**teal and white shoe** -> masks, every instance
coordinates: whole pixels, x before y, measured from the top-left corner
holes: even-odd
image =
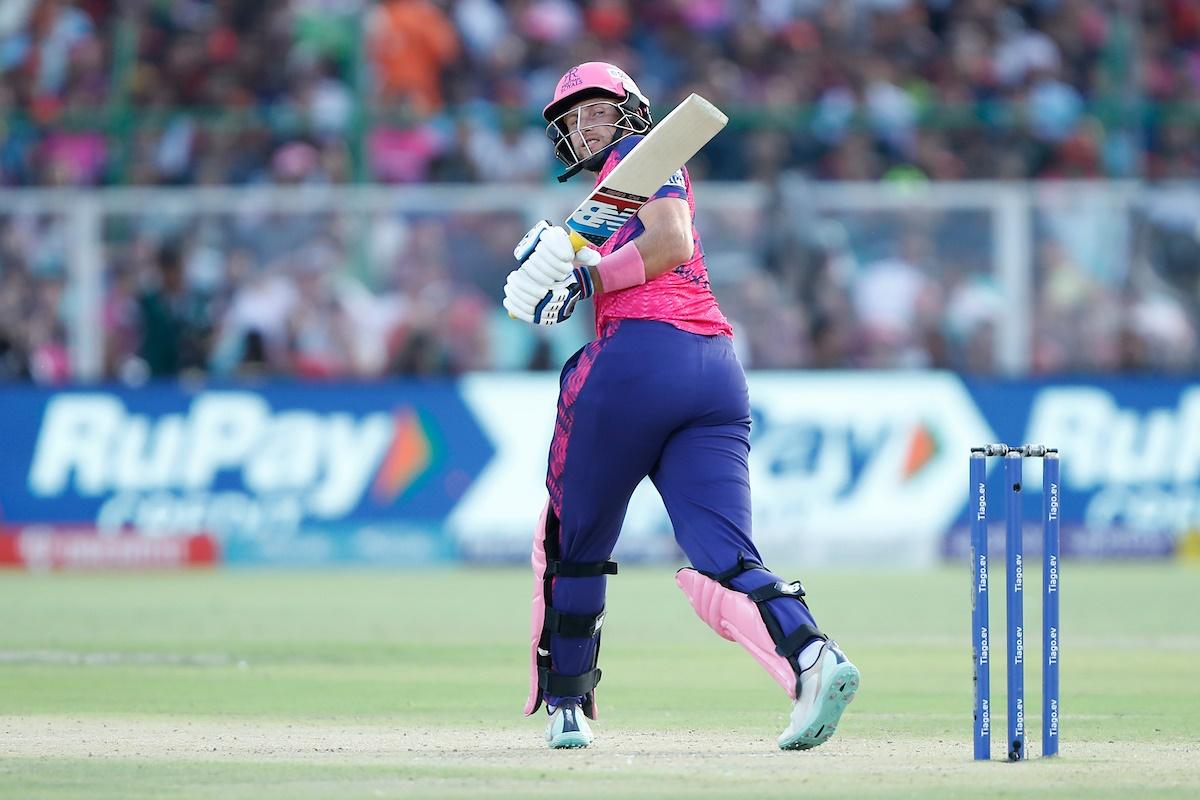
[[[545,734],[548,745],[551,749],[584,748],[590,745],[593,740],[593,735],[585,717],[576,704],[564,704],[554,709],[548,708],[550,718]]]
[[[778,746],[785,750],[806,750],[821,745],[833,735],[843,712],[853,699],[860,686],[860,673],[833,641],[829,640],[824,643],[812,667],[801,672],[800,679],[801,694],[794,703],[789,726],[778,738]]]

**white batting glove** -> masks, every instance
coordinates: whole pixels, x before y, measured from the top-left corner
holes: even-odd
[[[542,220],[528,232],[514,251],[514,257],[522,264],[508,275],[503,303],[511,317],[533,324],[549,326],[561,323],[571,316],[579,300],[593,295],[594,287],[588,267],[599,263],[600,255],[595,249],[585,248],[576,253],[565,230]]]
[[[579,301],[593,295],[593,282],[587,267],[580,265],[567,280],[556,282],[547,286],[535,280],[522,267],[512,271],[506,280],[504,305],[511,317],[533,324],[546,326],[558,324],[570,318]],[[585,256],[589,262],[599,258],[597,253],[594,258]]]
[[[547,286],[567,279],[574,269],[575,251],[567,231],[561,227],[551,225],[547,220],[541,220],[528,231],[514,250],[514,256],[521,268],[525,269],[536,280]]]
[[[579,281],[574,274],[567,281],[559,281],[547,286],[534,281],[522,268],[510,272],[506,283],[503,304],[511,317],[533,324],[547,326],[562,323],[571,316],[582,293]]]

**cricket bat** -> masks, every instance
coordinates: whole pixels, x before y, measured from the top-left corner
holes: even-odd
[[[588,245],[600,247],[638,212],[658,189],[724,127],[728,120],[727,116],[703,97],[693,93],[650,130],[573,212],[564,223],[576,252]]]

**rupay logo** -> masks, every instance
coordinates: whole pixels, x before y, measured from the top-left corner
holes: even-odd
[[[405,420],[380,411],[359,417],[343,412],[321,414],[308,410],[273,410],[261,396],[250,392],[226,391],[200,394],[185,413],[150,415],[130,412],[117,396],[99,393],[59,394],[48,401],[27,478],[31,494],[47,499],[73,493],[83,497],[104,498],[96,522],[106,529],[132,525],[166,533],[182,530],[297,526],[303,519],[334,520],[352,512],[364,498],[374,478],[376,500],[393,500],[429,461],[428,445]]]
[[[1136,531],[1185,530],[1200,525],[1200,493],[1196,488],[1200,480],[1200,389],[1190,387],[1178,393],[1173,405],[1148,406],[1143,400],[1123,408],[1112,390],[1094,386],[1067,386],[1042,388],[1033,404],[1027,441],[1054,442],[1064,455],[1062,488],[1091,494],[1081,506],[1087,527],[1098,530],[1127,527]],[[1056,486],[1051,497],[1051,512],[1057,516],[1061,488]]]

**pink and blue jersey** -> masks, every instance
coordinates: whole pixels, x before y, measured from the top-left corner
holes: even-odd
[[[732,335],[732,328],[720,309],[711,289],[701,241],[695,226],[695,203],[687,170],[683,168],[675,173],[650,199],[677,198],[686,200],[693,220],[692,229],[694,252],[691,260],[642,285],[614,292],[608,292],[595,296],[596,335],[602,335],[608,323],[622,319],[655,320],[665,322],[683,331],[704,335]],[[635,215],[599,249],[602,255],[607,255],[642,234],[646,228]],[[631,136],[617,142],[596,179],[597,186],[643,137]]]

